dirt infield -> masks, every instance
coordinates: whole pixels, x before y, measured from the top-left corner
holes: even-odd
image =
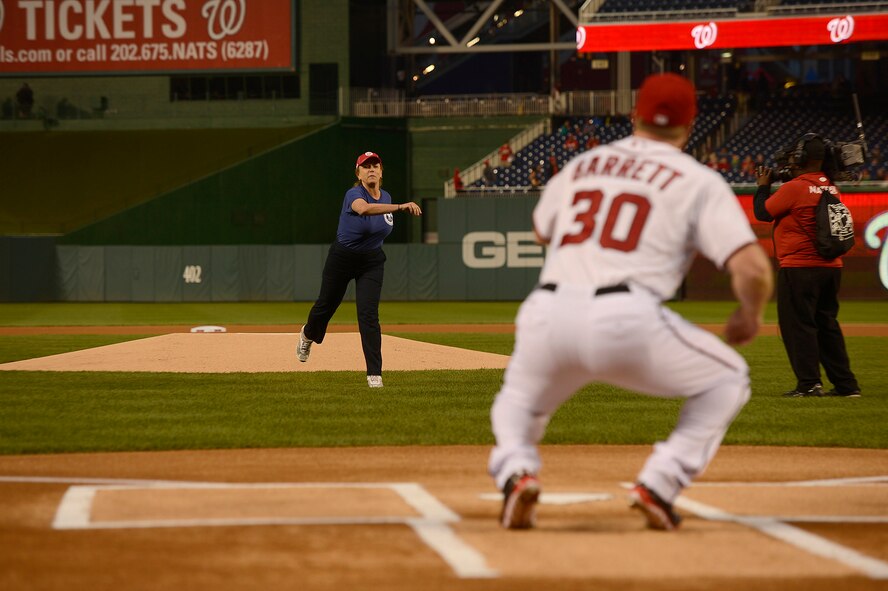
[[[388,590],[641,589],[649,590],[708,589],[803,589],[817,591],[885,589],[888,576],[888,450],[723,447],[706,476],[685,492],[678,506],[686,521],[676,533],[645,531],[641,517],[627,509],[622,483],[631,481],[650,450],[644,446],[544,446],[544,491],[537,530],[508,533],[495,524],[500,502],[485,471],[487,448],[472,446],[154,452],[0,457],[0,588],[60,590],[178,589],[226,591],[237,589],[384,589]]]
[[[0,370],[51,371],[103,371],[192,373],[366,371],[359,333],[336,333],[328,335],[323,344],[314,344],[309,362],[300,363],[295,356],[298,335],[293,333],[233,333],[208,334],[174,333],[44,357],[0,364]],[[509,356],[451,347],[383,335],[382,350],[386,370],[425,370],[506,368]]]
[[[686,521],[677,533],[651,532],[626,505],[625,490],[651,450],[646,446],[544,446],[543,497],[536,531],[506,532],[495,523],[501,501],[485,471],[488,448],[476,446],[392,447],[225,450],[10,456],[0,458],[0,589],[63,591],[71,589],[229,591],[247,589],[433,591],[513,591],[517,589],[653,591],[776,589],[795,591],[888,591],[888,450],[755,447],[722,447],[707,474],[676,502]],[[167,372],[173,352],[189,362],[180,371],[197,371],[194,342],[213,343],[213,356],[232,363],[238,352],[261,347],[261,340],[287,355],[285,371],[315,364],[338,351],[351,362],[362,363],[357,337],[340,325],[306,365],[292,359],[293,327],[230,327],[226,334],[185,334],[191,327],[157,327],[157,333],[131,326],[47,328],[10,334],[165,334],[157,337],[46,358],[90,360],[111,351],[110,359],[134,346],[134,360],[158,359]],[[468,332],[513,330],[512,325],[393,325],[384,332]],[[396,344],[411,368],[433,369],[418,362],[427,344],[386,336],[389,345]],[[451,346],[429,351],[447,358],[456,356]],[[274,360],[259,349],[263,372]],[[474,364],[486,354],[468,351],[465,358]],[[388,368],[397,355],[386,351]],[[152,354],[138,348],[157,345]],[[234,352],[221,346],[234,342]]]

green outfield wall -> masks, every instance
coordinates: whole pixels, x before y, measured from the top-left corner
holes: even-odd
[[[59,301],[172,302],[299,301],[313,301],[317,296],[328,245],[197,245],[193,246],[58,246],[56,272]],[[385,247],[387,258],[383,297],[390,300],[439,300],[438,247],[418,244],[394,244]],[[352,300],[355,290],[352,283],[345,297]]]
[[[55,241],[52,237],[0,237],[0,301],[9,302],[34,302],[53,301],[59,298],[58,287],[57,262],[58,258]]]
[[[315,244],[123,244],[113,245],[57,244],[53,241],[33,242],[0,240],[0,277],[6,278],[0,294],[3,301],[35,301],[51,299],[66,301],[211,302],[218,301],[311,301],[316,297],[329,241]],[[545,249],[535,243],[530,219],[537,199],[533,197],[439,199],[438,244],[388,243],[384,247],[387,257],[383,298],[390,300],[522,300],[536,283],[545,257]],[[841,299],[885,299],[888,295],[888,193],[857,193],[844,196],[854,216],[858,243],[845,258]],[[694,300],[731,299],[728,276],[703,259],[698,257],[676,298]],[[760,244],[772,254],[771,225],[752,222]],[[336,219],[325,220],[317,235],[330,236],[335,232]],[[416,219],[396,215],[395,229],[412,224]],[[751,215],[751,195],[739,195],[742,207]]]
[[[8,226],[27,232],[48,232],[65,234],[60,243],[86,245],[295,244],[330,242],[336,221],[336,205],[353,181],[352,163],[358,153],[369,149],[381,154],[385,167],[384,184],[396,201],[415,200],[426,208],[426,217],[400,226],[388,243],[419,242],[424,229],[437,226],[436,200],[455,167],[467,167],[536,120],[528,117],[499,117],[479,122],[467,119],[409,121],[402,119],[344,119],[323,129],[152,131],[62,134],[56,137],[59,148],[53,175],[41,175],[28,155],[38,149],[24,145],[14,151],[21,163],[12,158],[4,165],[9,171],[22,170],[15,193],[34,197],[15,201]],[[41,141],[29,134],[17,134],[23,141]]]
[[[354,162],[359,153],[370,150],[381,154],[384,165],[384,186],[398,202],[408,194],[410,162],[406,126],[402,119],[346,119],[206,176],[192,183],[68,234],[58,240],[61,244],[86,246],[117,245],[127,246],[281,244],[329,244],[335,234],[342,198],[354,181]],[[389,241],[396,242],[419,240],[421,229],[418,222],[398,224]]]

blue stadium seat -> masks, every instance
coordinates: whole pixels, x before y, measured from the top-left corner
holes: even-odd
[[[856,139],[857,132],[850,101],[824,101],[821,96],[791,95],[772,97],[768,108],[755,115],[732,137],[713,149],[717,154],[726,156],[730,161],[735,154],[740,162],[747,156],[754,158],[759,154],[763,155],[766,162],[771,165],[774,152],[809,131],[822,134],[835,141],[850,141]],[[584,151],[591,130],[583,128],[591,120],[587,117],[567,119],[579,140],[579,148],[575,153],[563,149],[564,139],[558,132],[541,136],[516,153],[512,167],[497,171],[495,184],[499,187],[524,187],[529,184],[528,175],[531,168],[541,164],[544,172],[544,181],[549,177],[549,156],[554,153],[560,169],[571,157]],[[705,98],[699,100],[699,116],[686,150],[692,152],[711,141],[714,132],[735,112],[734,96]],[[625,116],[611,117],[593,117],[594,131],[603,145],[631,134],[631,121]],[[878,147],[882,154],[888,154],[888,114],[865,112],[864,125],[870,149]],[[734,183],[753,183],[755,178],[739,170],[730,170],[723,173],[727,181]],[[883,156],[882,168],[888,167]],[[480,180],[472,186],[482,186]]]

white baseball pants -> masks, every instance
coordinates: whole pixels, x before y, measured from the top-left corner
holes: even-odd
[[[553,412],[579,389],[592,382],[604,382],[650,396],[685,399],[677,426],[666,441],[657,444],[637,478],[670,504],[693,478],[701,474],[714,456],[731,422],[751,395],[746,360],[715,335],[690,323],[661,304],[656,296],[636,286],[631,291],[594,296],[591,288],[561,285],[554,291],[534,290],[521,306],[516,321],[516,345],[490,415],[497,445],[490,454],[489,470],[500,490],[511,475],[523,471],[538,474],[542,465],[537,447]]]

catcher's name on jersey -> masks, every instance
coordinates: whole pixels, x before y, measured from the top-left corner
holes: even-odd
[[[594,155],[590,158],[580,161],[573,172],[573,181],[579,180],[590,175],[623,178],[639,181],[656,186],[659,190],[664,190],[675,180],[683,176],[683,173],[662,162],[644,158],[638,159],[635,155],[627,154],[611,154],[609,155]]]
[[[575,158],[548,183],[533,213],[534,227],[538,235],[550,243],[539,282],[597,288],[623,284],[640,286],[664,299],[672,297],[696,254],[700,253],[721,268],[729,256],[744,245],[755,241],[755,237],[736,196],[721,176],[672,145],[651,139],[631,136],[607,145],[595,148]]]

